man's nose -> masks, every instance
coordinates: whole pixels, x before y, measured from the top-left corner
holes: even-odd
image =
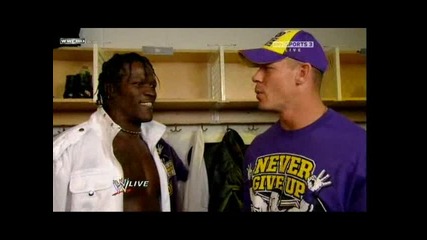
[[[252,82],[256,83],[258,82],[262,82],[262,75],[261,77],[260,69],[258,69],[256,73],[252,76]]]
[[[147,89],[146,87],[143,91],[143,94],[147,96],[149,96],[155,98],[157,94],[155,88],[149,87]]]

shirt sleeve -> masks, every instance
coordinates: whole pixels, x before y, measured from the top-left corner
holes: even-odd
[[[53,162],[53,211],[67,211],[67,199],[69,180],[70,170],[68,165],[69,159],[69,150],[65,150],[65,152],[59,156],[54,155]]]

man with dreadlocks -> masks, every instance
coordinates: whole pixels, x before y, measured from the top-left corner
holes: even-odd
[[[174,211],[176,206],[172,195],[176,180],[186,180],[188,172],[172,148],[161,138],[167,126],[153,120],[153,104],[157,97],[156,89],[158,78],[151,63],[147,58],[136,53],[125,54],[116,54],[108,61],[103,64],[102,71],[99,76],[97,110],[91,116],[89,120],[71,128],[55,138],[53,142],[53,211]]]

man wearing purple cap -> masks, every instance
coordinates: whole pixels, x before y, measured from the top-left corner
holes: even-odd
[[[255,138],[245,153],[244,172],[245,179],[244,194],[244,207],[246,211],[258,211],[262,209],[269,211],[291,212],[300,211],[308,212],[317,211],[340,212],[363,212],[367,210],[366,203],[366,131],[342,115],[324,105],[321,99],[320,92],[322,77],[328,66],[328,61],[320,43],[309,33],[301,30],[287,30],[277,34],[261,48],[238,51],[244,61],[259,68],[251,80],[256,84],[255,91],[260,109],[279,112],[279,120],[267,130]]]

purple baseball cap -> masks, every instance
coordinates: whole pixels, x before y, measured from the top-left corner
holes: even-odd
[[[266,43],[262,48],[242,50],[239,51],[239,56],[255,65],[263,65],[276,62],[288,57],[302,62],[309,63],[314,67],[323,73],[327,70],[328,64],[328,60],[323,49],[321,44],[317,41],[313,35],[303,30],[287,30],[280,32]]]

